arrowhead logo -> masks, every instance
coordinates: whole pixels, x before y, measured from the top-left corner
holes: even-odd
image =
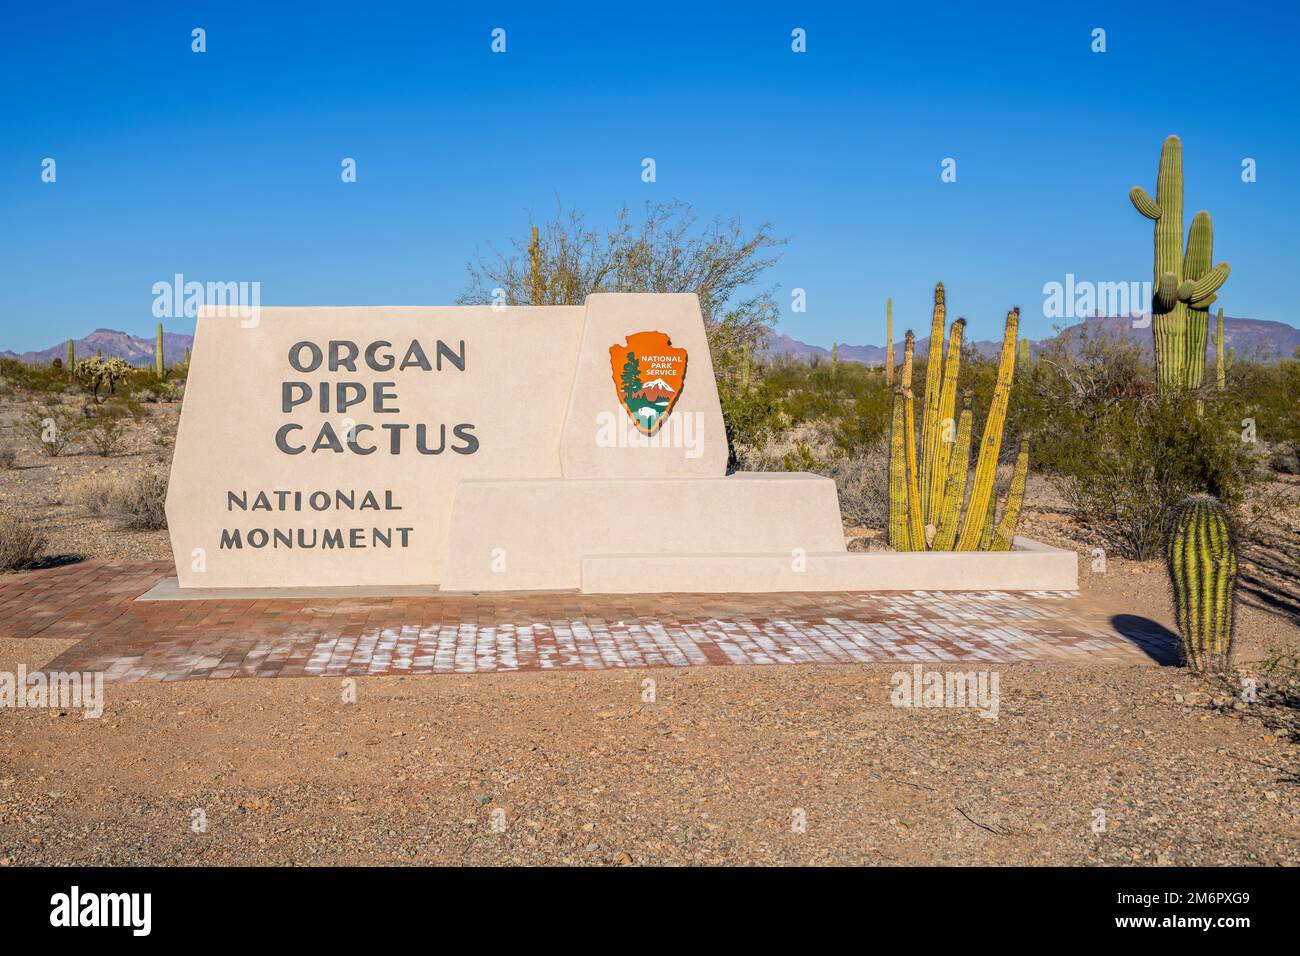
[[[686,372],[687,354],[686,349],[673,347],[667,334],[655,331],[644,331],[626,335],[626,345],[614,344],[609,349],[614,386],[620,402],[642,434],[649,436],[654,434],[666,419],[680,396]]]

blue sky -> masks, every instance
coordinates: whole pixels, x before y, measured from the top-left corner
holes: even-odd
[[[1153,189],[1161,139],[1178,132],[1185,144],[1186,214],[1208,207],[1215,218],[1216,258],[1234,265],[1220,301],[1229,314],[1300,323],[1294,291],[1298,213],[1295,37],[1300,30],[1298,5],[1132,4],[955,4],[655,3],[646,4],[142,3],[9,5],[0,37],[0,280],[0,347],[23,352],[104,326],[152,334],[152,285],[177,273],[203,281],[260,281],[263,305],[450,304],[466,285],[466,260],[525,231],[528,214],[547,219],[559,202],[605,222],[622,203],[686,199],[702,214],[770,222],[792,241],[770,278],[784,307],[779,330],[816,344],[882,342],[884,297],[894,296],[896,325],[925,327],[933,281],[946,281],[951,314],[966,314],[977,338],[995,337],[1009,305],[1023,306],[1025,335],[1047,335],[1054,321],[1042,316],[1043,284],[1051,280],[1134,281],[1150,279],[1152,228],[1127,202],[1132,184]],[[507,54],[490,53],[492,28],[507,29]],[[357,183],[340,182],[341,158],[357,159]],[[806,289],[807,312],[790,313],[790,289]],[[191,53],[191,28],[207,30],[207,53]],[[790,51],[790,30],[806,29],[808,53]],[[939,181],[943,158],[957,159],[957,182]],[[1241,182],[1242,158],[1257,160],[1258,182]],[[641,182],[641,159],[656,159],[657,183]],[[1092,28],[1106,29],[1106,53],[1090,52]],[[57,183],[41,182],[43,158],[57,160]],[[169,330],[191,331],[184,318],[168,320]]]

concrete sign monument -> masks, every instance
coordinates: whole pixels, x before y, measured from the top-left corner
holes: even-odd
[[[446,590],[584,589],[605,591],[710,590],[793,590],[867,588],[875,575],[862,558],[924,558],[846,553],[835,488],[830,480],[808,474],[726,474],[726,435],[702,316],[695,295],[595,294],[582,306],[492,307],[263,308],[251,319],[200,311],[166,503],[180,597],[220,590],[437,587]],[[1025,557],[1015,550],[995,556],[1006,562]]]

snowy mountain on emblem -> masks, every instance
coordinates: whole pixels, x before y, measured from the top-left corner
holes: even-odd
[[[648,395],[652,395],[656,392],[665,395],[672,395],[675,391],[671,385],[663,379],[657,377],[643,382],[642,392]]]

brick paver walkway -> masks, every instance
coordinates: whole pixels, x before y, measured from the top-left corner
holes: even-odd
[[[90,562],[0,577],[0,638],[70,638],[80,641],[46,666],[51,671],[104,671],[108,682],[159,681],[212,678],[456,673],[710,665],[881,662],[1009,663],[1039,661],[1126,663],[1167,662],[1176,654],[1168,633],[1158,625],[1113,627],[1110,613],[1070,592],[882,593],[592,596],[568,593],[454,595],[406,598],[172,601],[136,603],[134,599],[173,571],[168,562]]]

